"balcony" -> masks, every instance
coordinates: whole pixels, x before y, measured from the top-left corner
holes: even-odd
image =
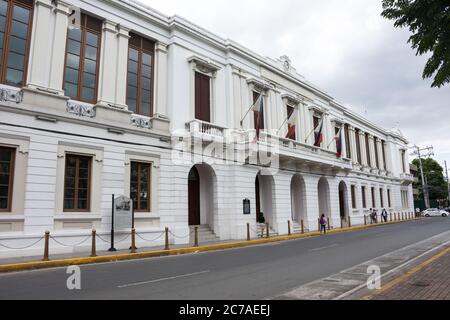
[[[329,168],[352,170],[351,159],[337,158],[336,152],[322,148],[317,147],[297,141],[279,137],[275,134],[262,130],[257,141],[260,148],[269,150],[279,155],[281,161],[296,162],[314,166],[325,166]],[[254,137],[257,135],[255,131],[246,131],[234,129],[229,129],[210,123],[198,120],[194,120],[186,123],[186,128],[193,138],[206,142],[226,142],[226,139],[231,138],[233,142],[245,146],[245,148],[251,148],[251,144],[255,142]]]
[[[407,173],[401,173],[400,176],[401,183],[405,186],[407,186],[413,183],[415,178],[414,175]]]

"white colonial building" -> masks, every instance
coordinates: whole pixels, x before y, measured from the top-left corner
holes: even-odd
[[[90,242],[87,237],[93,228],[107,240],[111,224],[111,195],[125,195],[134,198],[138,246],[157,246],[163,243],[162,231],[169,227],[171,244],[185,244],[192,240],[192,225],[202,225],[205,239],[246,239],[247,223],[251,224],[252,235],[256,237],[258,215],[262,212],[273,233],[287,234],[289,220],[297,227],[302,221],[307,230],[316,230],[320,213],[330,217],[331,225],[338,228],[343,223],[362,224],[370,208],[386,208],[391,212],[413,212],[412,177],[409,173],[407,142],[399,130],[389,131],[359,116],[298,74],[287,57],[274,60],[263,57],[230,40],[223,39],[177,16],[169,17],[131,0],[0,0],[0,221],[0,257],[42,254],[44,231],[51,231],[50,252],[55,253],[89,250]],[[315,145],[314,130],[323,122],[323,142]],[[119,248],[129,248],[129,242],[122,230],[117,236]],[[342,129],[342,155],[337,155],[337,143],[332,139]],[[250,214],[244,214],[243,201],[250,201]],[[106,249],[110,244],[98,240],[98,247]],[[258,132],[257,139],[246,139]],[[259,108],[251,108],[256,101]]]

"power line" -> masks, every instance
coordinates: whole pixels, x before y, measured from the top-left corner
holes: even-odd
[[[430,207],[430,203],[428,185],[424,174],[423,167],[422,156],[427,157],[435,156],[434,155],[433,149],[434,150],[433,146],[429,147],[421,148],[419,146],[415,145],[413,154],[417,156],[419,160],[421,176],[425,205],[428,210]]]

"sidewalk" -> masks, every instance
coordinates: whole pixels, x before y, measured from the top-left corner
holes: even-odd
[[[368,300],[450,300],[450,247],[447,247],[444,251],[409,271],[401,277],[389,283],[378,293],[366,298]]]

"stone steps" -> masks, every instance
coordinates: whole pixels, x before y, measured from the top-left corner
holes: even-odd
[[[200,225],[202,226],[198,226],[198,238],[199,244],[209,243],[218,242],[220,241],[220,238],[216,236],[209,226],[205,225]],[[195,244],[195,233],[194,235],[195,230],[195,226],[190,227],[191,231],[190,242],[191,245]]]

